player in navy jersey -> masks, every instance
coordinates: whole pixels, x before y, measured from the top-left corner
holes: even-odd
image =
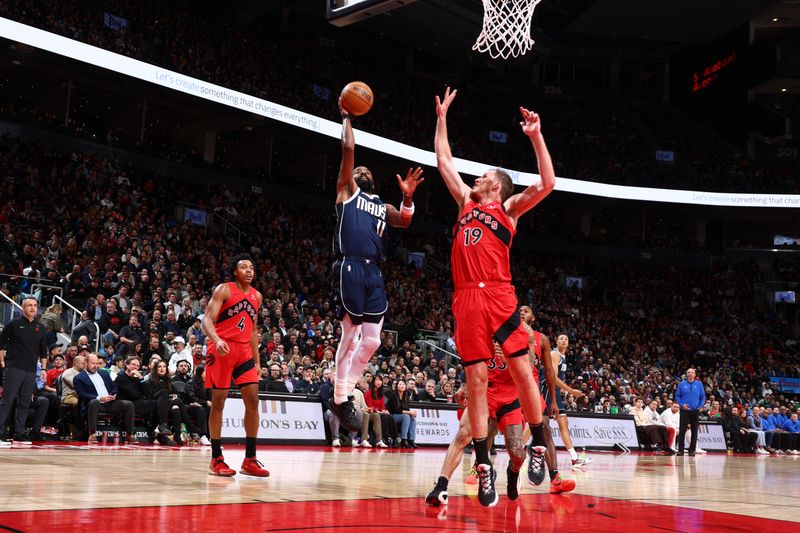
[[[398,173],[397,180],[403,195],[403,202],[399,209],[383,202],[375,192],[375,183],[371,171],[364,166],[354,167],[354,150],[355,144],[350,117],[342,108],[340,100],[339,107],[343,118],[342,139],[342,159],[338,178],[336,202],[337,225],[333,241],[334,252],[338,257],[332,268],[333,289],[342,326],[342,334],[336,355],[336,376],[331,409],[345,428],[356,432],[362,427],[352,402],[348,398],[370,358],[380,346],[380,334],[388,304],[382,275],[378,266],[386,257],[387,226],[408,228],[414,213],[413,195],[418,185],[424,181],[421,168],[409,169],[404,180]]]
[[[573,469],[581,468],[590,463],[592,459],[586,457],[585,453],[578,454],[574,448],[569,431],[569,424],[561,391],[563,390],[574,396],[577,399],[584,395],[581,392],[568,386],[565,382],[566,378],[567,362],[567,351],[569,344],[569,338],[566,333],[562,333],[557,336],[556,349],[552,350],[550,354],[554,368],[557,370],[555,397],[559,407],[559,415],[556,419],[558,424],[561,437],[567,451],[570,457]],[[547,382],[543,383],[542,394],[546,394],[549,399],[549,392],[544,389]]]

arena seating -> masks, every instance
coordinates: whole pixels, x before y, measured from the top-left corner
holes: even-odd
[[[434,126],[433,98],[447,83],[458,87],[463,95],[450,117],[454,155],[514,168],[529,169],[531,162],[530,146],[521,135],[515,135],[519,104],[536,109],[542,116],[559,176],[619,184],[733,192],[798,192],[788,161],[748,159],[741,150],[727,145],[683,115],[663,105],[632,106],[623,96],[598,93],[590,95],[548,94],[503,85],[488,74],[464,81],[411,73],[399,77],[394,67],[372,57],[380,57],[381,50],[367,51],[359,55],[347,54],[348,45],[330,38],[330,29],[302,18],[294,23],[304,25],[304,32],[284,35],[273,18],[266,17],[246,27],[204,5],[184,0],[143,5],[136,2],[117,2],[113,14],[127,19],[127,25],[119,31],[104,25],[104,7],[84,0],[48,0],[32,5],[21,0],[12,0],[0,6],[1,15],[78,40],[331,119],[338,120],[334,95],[357,73],[367,73],[381,106],[358,121],[358,127],[427,149]],[[94,115],[76,113],[72,130],[92,139],[106,140],[116,125]],[[195,148],[159,140],[149,140],[143,148],[165,156],[203,165]],[[659,142],[676,146],[678,165],[658,165],[654,155]],[[507,144],[488,143],[490,129],[510,132]],[[16,102],[16,108],[5,110],[6,115],[31,115]],[[38,122],[56,124],[52,117]],[[255,43],[248,47],[237,46],[242,42]]]
[[[223,279],[226,261],[242,247],[254,255],[260,272],[256,286],[265,296],[265,307],[258,321],[264,334],[261,347],[263,360],[271,357],[273,333],[278,333],[286,354],[292,353],[291,330],[313,338],[310,344],[298,341],[302,364],[316,366],[315,381],[320,379],[325,342],[335,350],[336,328],[328,268],[333,259],[329,242],[333,226],[332,211],[304,209],[220,187],[178,181],[84,153],[69,153],[3,136],[0,140],[0,173],[8,177],[0,187],[0,275],[0,289],[17,299],[31,280],[20,275],[34,264],[44,282],[70,288],[69,278],[79,276],[81,290],[64,293],[73,306],[93,312],[96,295],[115,296],[124,282],[131,285],[130,295],[143,309],[145,329],[163,332],[163,323],[153,313],[174,307],[180,316],[185,300],[192,318],[201,312],[214,284]],[[565,331],[572,341],[568,382],[590,395],[591,403],[580,408],[592,410],[610,397],[622,408],[632,395],[669,399],[686,368],[695,365],[709,395],[729,406],[771,403],[795,406],[791,395],[765,394],[769,387],[767,375],[800,376],[800,359],[791,344],[790,323],[754,305],[754,285],[765,276],[756,263],[719,263],[710,269],[633,265],[596,259],[549,256],[521,247],[513,256],[514,276],[521,301],[531,303],[537,315],[536,326],[552,338]],[[393,232],[393,255],[384,267],[390,301],[386,328],[407,331],[406,341],[418,330],[440,331],[444,339],[453,331],[450,307],[451,286],[448,269],[420,268],[405,263],[404,250],[422,250],[435,263],[447,265],[449,246],[442,235]],[[428,371],[431,355],[421,345],[383,345],[377,365],[392,378],[406,377],[420,381],[434,377],[441,388],[448,367]],[[239,244],[175,218],[175,208],[180,201],[214,211],[246,229]],[[588,281],[583,289],[565,287],[564,275],[579,275]],[[464,379],[459,366],[451,380],[457,384]],[[419,356],[420,376],[414,372],[413,356]],[[286,366],[295,372],[297,364],[294,360]],[[41,304],[50,304],[46,290]]]

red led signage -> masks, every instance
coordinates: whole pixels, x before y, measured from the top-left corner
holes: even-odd
[[[702,71],[695,71],[692,76],[692,92],[695,93],[707,89],[718,80],[719,73],[727,68],[732,64],[737,61],[737,56],[736,52],[732,52],[731,54],[708,65]]]

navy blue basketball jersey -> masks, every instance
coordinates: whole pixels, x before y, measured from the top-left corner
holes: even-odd
[[[334,253],[344,256],[365,258],[378,262],[384,261],[386,256],[387,227],[386,216],[386,207],[382,200],[376,195],[370,195],[358,189],[352,197],[336,206],[337,222],[337,229],[334,234],[333,247]]]
[[[563,355],[555,349],[551,350],[551,355],[559,355],[560,361],[556,366],[556,375],[562,382],[566,383],[566,372],[567,368],[566,355]],[[542,391],[547,391],[546,373],[542,367],[541,377],[542,375],[541,386]],[[556,392],[560,391],[560,387],[556,384]]]

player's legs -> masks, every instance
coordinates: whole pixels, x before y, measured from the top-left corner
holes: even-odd
[[[350,355],[349,368],[348,393],[352,392],[359,378],[369,361],[381,344],[380,335],[384,320],[384,315],[388,309],[388,301],[385,290],[383,277],[378,266],[373,263],[368,263],[365,267],[366,284],[365,299],[363,309],[363,320],[360,339]]]
[[[488,423],[487,389],[488,369],[485,361],[480,361],[465,367],[469,403],[467,413],[476,450],[476,458],[479,464],[489,464],[488,446],[487,445]],[[480,446],[481,451],[477,450]]]
[[[520,403],[530,425],[534,446],[544,449],[544,442],[542,434],[542,421],[541,396],[536,382],[528,355],[529,349],[529,335],[522,324],[515,294],[513,288],[509,286],[492,291],[494,306],[491,316],[493,333],[507,360],[510,372],[519,396]]]
[[[361,335],[361,326],[363,319],[366,300],[366,274],[363,262],[351,260],[345,258],[334,263],[332,271],[334,297],[337,305],[337,318],[341,319],[342,335],[335,357],[336,365],[336,378],[334,386],[334,399],[332,410],[348,430],[352,430],[343,419],[343,411],[339,406],[347,401],[347,397],[352,388],[348,388],[348,380],[352,356]]]
[[[569,426],[568,417],[564,414],[560,414],[556,419],[558,425],[561,438],[573,464],[575,464],[578,459],[578,455],[573,445],[569,431]]]
[[[542,421],[541,405],[542,401],[538,386],[533,378],[531,365],[528,357],[522,356],[508,358],[509,370],[510,371],[519,395],[521,405],[526,417],[533,427],[541,425]],[[529,413],[534,415],[528,418]]]
[[[462,416],[458,431],[448,447],[447,451],[439,476],[433,489],[426,497],[426,503],[432,506],[447,505],[448,499],[447,490],[450,478],[458,466],[462,462],[464,449],[469,443],[471,439],[471,431],[468,413],[463,413],[467,416]]]
[[[545,459],[550,475],[550,479],[553,480],[558,471],[557,470],[557,453],[550,429],[549,424],[549,420],[545,419],[543,422],[544,436],[546,446]]]
[[[360,340],[357,342],[350,355],[348,366],[347,390],[348,394],[355,388],[355,385],[366,367],[370,359],[381,345],[380,335],[384,321],[383,316],[378,317],[376,316],[365,315],[361,328]]]
[[[519,472],[525,460],[525,453],[523,435],[525,423],[515,423],[506,425],[502,429],[504,436],[506,449],[509,455],[509,462],[506,473],[507,475],[507,495],[510,500],[516,500],[519,496]]]
[[[228,395],[228,389],[211,389],[211,401],[212,403],[209,416],[209,433],[212,441],[221,439],[222,416],[226,399]],[[221,455],[221,452],[218,454],[212,452],[212,457],[215,456]]]
[[[221,432],[223,413],[225,403],[232,378],[233,370],[229,363],[231,354],[224,356],[217,355],[213,344],[208,347],[206,362],[205,387],[211,390],[211,407],[209,415],[209,433],[212,444],[212,458],[221,457]],[[235,350],[235,346],[231,346],[231,350]]]
[[[336,366],[336,379],[334,385],[334,402],[340,404],[346,401],[348,394],[352,389],[349,388],[350,364],[352,359],[352,355],[356,350],[360,336],[361,336],[362,326],[360,317],[355,318],[358,323],[354,323],[353,318],[349,314],[345,314],[341,322],[342,332],[342,336],[335,356]]]
[[[461,289],[454,292],[452,308],[456,321],[456,342],[465,368],[470,407],[468,413],[477,465],[480,503],[485,506],[495,506],[498,500],[494,484],[494,473],[489,457],[487,434],[487,425],[488,411],[486,395],[488,376],[487,362],[493,352],[492,331],[486,307],[492,302],[483,289]]]
[[[258,385],[255,383],[249,383],[239,387],[245,408],[244,425],[246,433],[246,451],[244,460],[240,469],[240,473],[247,475],[258,477],[268,477],[269,473],[256,458],[256,440],[259,428],[258,393]]]
[[[235,475],[235,471],[226,464],[222,455],[221,438],[222,416],[226,399],[228,395],[228,389],[215,388],[211,390],[211,400],[212,404],[209,416],[209,433],[211,438],[212,450],[212,456],[209,470],[209,474],[227,477]]]
[[[543,422],[544,428],[544,435],[546,444],[545,461],[547,465],[551,482],[550,493],[557,493],[569,492],[575,488],[576,484],[574,480],[562,479],[558,471],[557,462],[557,455],[556,450],[549,425],[549,421],[546,417]]]
[[[245,409],[244,422],[244,426],[246,434],[246,438],[255,440],[258,433],[259,423],[258,400],[258,384],[249,384],[240,388],[240,390]],[[252,449],[246,450],[245,457],[255,457],[255,445]]]
[[[483,360],[466,367],[467,385],[470,405],[468,411],[469,422],[472,430],[473,444],[477,466],[478,478],[478,498],[481,505],[490,507],[496,505],[498,501],[498,496],[494,486],[494,470],[489,458],[488,423],[488,410],[486,398],[487,379],[488,375],[487,363]]]

